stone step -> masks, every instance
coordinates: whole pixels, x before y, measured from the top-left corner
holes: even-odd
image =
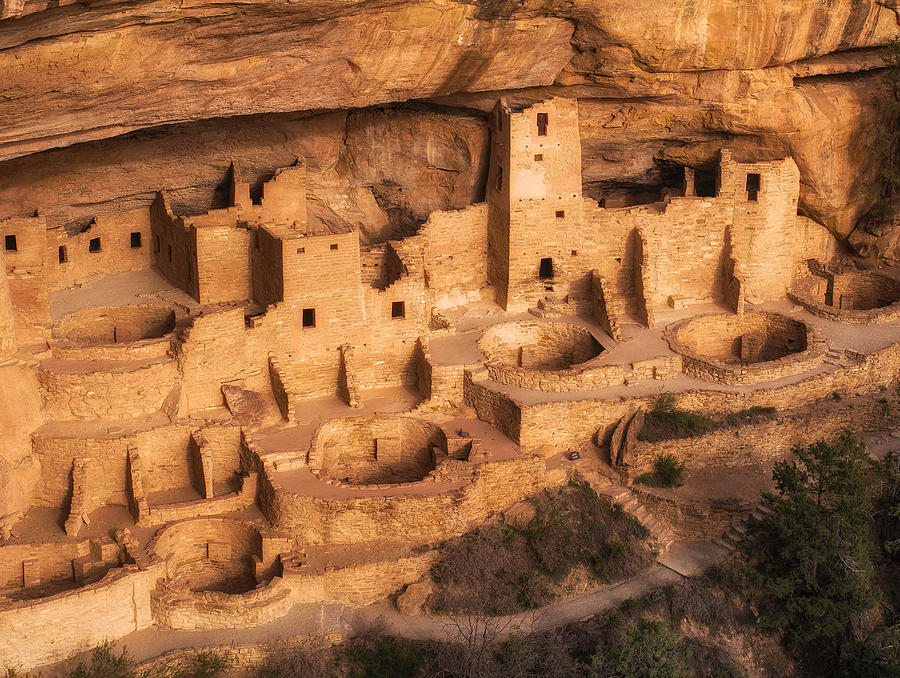
[[[717,545],[724,548],[730,552],[736,551],[736,546],[728,542],[727,542],[720,538],[713,538],[712,542]]]

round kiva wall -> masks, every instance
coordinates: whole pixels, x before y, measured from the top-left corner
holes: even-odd
[[[777,313],[753,312],[740,315],[722,314],[698,316],[671,326],[666,330],[666,338],[672,350],[682,355],[684,372],[695,377],[726,384],[765,382],[805,371],[822,361],[826,350],[824,342],[815,338],[812,330],[806,323]]]
[[[254,556],[261,557],[261,536],[257,526],[222,518],[199,518],[176,523],[162,530],[151,545],[151,550],[166,562],[167,575],[172,584],[194,592],[212,591],[233,594],[243,593],[256,587]]]
[[[900,281],[883,274],[865,271],[855,271],[834,276],[830,278],[811,276],[799,282],[795,288],[788,293],[791,298],[815,315],[837,321],[858,324],[890,322],[900,319]]]
[[[524,321],[496,325],[486,330],[477,346],[489,362],[500,365],[548,371],[561,370],[586,362],[600,355],[604,351],[602,346],[586,327],[558,322]]]
[[[101,346],[132,342],[163,337],[174,330],[175,324],[175,312],[166,306],[150,305],[132,305],[128,306],[94,308],[67,315],[61,320],[55,333],[56,338],[72,344],[87,346]]]
[[[415,482],[421,480],[436,468],[436,458],[447,456],[447,441],[444,432],[438,427],[427,421],[410,417],[383,415],[383,416],[337,419],[324,423],[317,432],[310,450],[309,465],[318,474],[345,484],[362,485]]]

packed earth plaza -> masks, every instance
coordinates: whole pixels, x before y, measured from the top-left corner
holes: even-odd
[[[0,220],[0,401],[7,453],[0,533],[0,665],[26,670],[52,664],[110,639],[145,647],[144,657],[198,644],[253,639],[287,619],[312,633],[341,633],[348,614],[368,606],[422,619],[417,593],[438,555],[433,546],[519,509],[527,498],[580,477],[644,524],[660,567],[687,575],[729,554],[771,480],[772,464],[793,448],[850,429],[865,433],[881,428],[879,394],[900,379],[900,269],[853,266],[824,227],[797,212],[801,175],[792,157],[745,163],[736,149],[721,147],[715,169],[680,168],[680,185],[641,205],[584,196],[578,100],[555,96],[526,106],[499,99],[489,116],[490,154],[484,201],[453,211],[433,211],[412,236],[373,243],[308,209],[306,160],[279,169],[256,196],[241,171],[242,157],[230,158],[228,208],[180,216],[162,190],[150,206],[99,217],[77,234],[49,227],[38,203],[36,216]],[[673,406],[723,417],[737,413],[776,412],[689,438],[650,441],[640,432],[662,396]],[[663,453],[685,464],[686,483],[672,490],[634,482]]]

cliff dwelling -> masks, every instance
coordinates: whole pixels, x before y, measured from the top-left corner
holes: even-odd
[[[321,19],[320,56],[265,57],[251,76],[211,75],[221,90],[194,90],[203,73],[178,71],[185,90],[148,77],[144,103],[102,94],[121,76],[105,74],[88,96],[95,118],[44,97],[47,119],[26,107],[0,137],[0,507],[0,668],[51,671],[109,641],[150,666],[164,653],[197,649],[201,631],[211,646],[253,646],[314,636],[345,643],[354,620],[385,615],[398,636],[452,609],[436,604],[442,548],[502,523],[507,542],[530,540],[551,510],[536,499],[585,487],[628,520],[649,555],[645,569],[679,581],[730,559],[777,466],[801,447],[854,430],[883,455],[900,446],[889,410],[900,379],[900,272],[896,230],[857,228],[867,196],[837,198],[836,184],[872,174],[847,162],[840,179],[822,177],[822,160],[795,138],[774,140],[742,126],[745,89],[772,98],[774,86],[816,93],[880,67],[869,53],[896,33],[891,9],[871,9],[866,36],[840,48],[861,60],[851,68],[830,50],[758,58],[743,71],[725,59],[696,68],[667,52],[648,56],[655,84],[601,85],[599,71],[580,72],[591,53],[584,44],[574,56],[568,19],[444,2],[444,19],[426,9],[378,9],[412,31],[391,49],[412,53],[458,11],[468,17],[458,39],[468,56],[420,93],[425,72],[379,84],[373,54],[340,56],[334,17]],[[2,54],[19,54],[51,21],[107,15],[102,3],[0,1],[0,72],[11,73],[7,93],[25,86]],[[688,109],[680,75],[714,69],[735,84],[703,80],[691,102],[728,86],[733,108]],[[681,487],[663,489],[645,481],[664,455],[686,475]],[[563,602],[619,581],[612,577],[581,586],[568,573],[553,582]],[[694,413],[689,434],[653,429],[672,412]],[[607,60],[631,59],[626,48],[602,44],[599,30],[591,40]],[[633,535],[585,561],[597,572]],[[506,55],[539,48],[544,56],[524,65]],[[141,53],[139,43],[122,33],[119,51]],[[315,65],[315,84],[298,64],[305,58]],[[281,76],[295,69],[307,93]],[[149,123],[124,115],[132,104]],[[52,59],[35,64],[55,78]]]

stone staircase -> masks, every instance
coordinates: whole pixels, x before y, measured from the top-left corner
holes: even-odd
[[[550,295],[546,295],[537,301],[536,306],[528,309],[528,313],[539,318],[550,319],[560,318],[564,315],[570,312],[567,299],[562,299]]]
[[[619,505],[623,510],[637,519],[649,532],[652,541],[658,549],[660,555],[666,552],[675,540],[675,535],[665,522],[655,517],[641,502],[629,488],[621,485],[608,485],[595,490],[600,494],[606,496],[615,504]]]
[[[716,544],[731,552],[735,550],[740,542],[746,537],[748,523],[751,517],[761,519],[767,515],[771,514],[773,510],[761,503],[752,510],[744,514],[734,521],[727,531],[722,536],[711,540]]]
[[[294,470],[306,467],[306,452],[297,450],[285,450],[283,451],[269,452],[261,456],[261,461],[271,464],[274,470],[280,472]]]
[[[851,357],[842,349],[838,349],[833,347],[829,347],[826,352],[824,359],[826,363],[840,367],[847,367],[859,364]]]

